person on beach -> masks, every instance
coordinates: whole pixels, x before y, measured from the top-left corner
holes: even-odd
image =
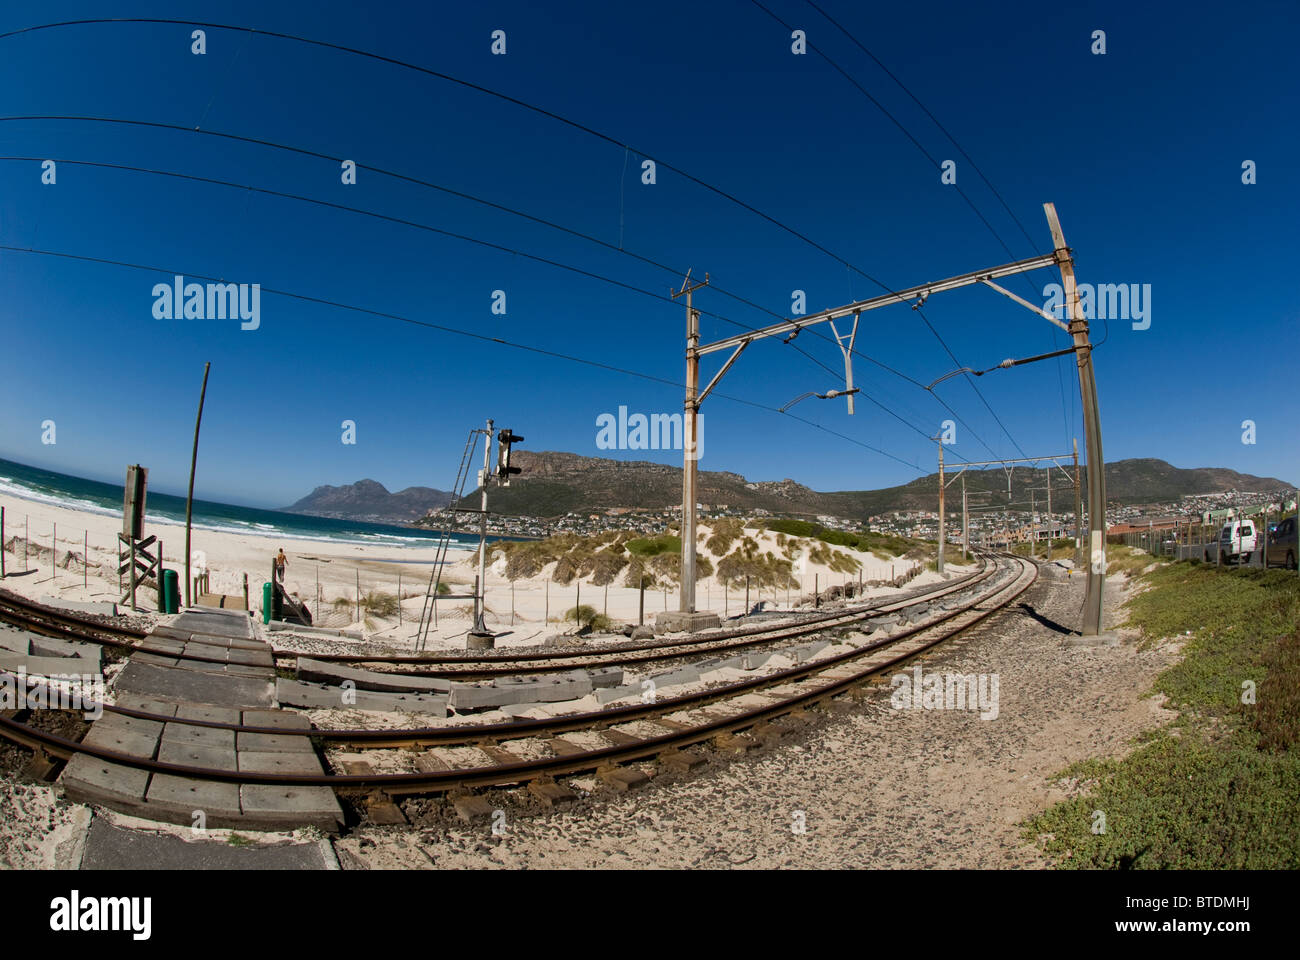
[[[278,579],[280,583],[284,582],[285,573],[287,562],[287,557],[281,547],[275,559],[275,568]]]

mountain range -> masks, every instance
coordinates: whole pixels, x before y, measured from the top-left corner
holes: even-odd
[[[556,517],[571,512],[600,512],[615,508],[667,509],[681,503],[682,470],[678,467],[644,461],[617,461],[562,452],[515,450],[511,462],[523,469],[508,487],[494,487],[490,492],[491,512],[511,516]],[[803,515],[831,515],[861,521],[871,516],[898,510],[935,510],[938,482],[937,472],[898,486],[874,490],[819,492],[793,480],[751,481],[736,473],[699,471],[697,501],[708,507]],[[1114,461],[1106,465],[1107,498],[1110,503],[1136,505],[1177,500],[1181,496],[1235,491],[1270,492],[1292,488],[1292,484],[1221,468],[1177,468],[1162,460],[1147,458]],[[286,510],[310,515],[393,523],[411,523],[450,503],[451,493],[425,487],[410,487],[392,494],[378,481],[367,479],[345,486],[321,486]],[[1006,504],[1009,482],[1013,504],[1045,499],[1048,470],[1014,466],[1009,477],[1003,469],[971,470],[965,475],[968,494],[992,494],[984,503]],[[1074,498],[1069,463],[1064,470],[1052,470],[1052,493],[1061,510]],[[952,479],[961,468],[960,463],[948,465],[945,478]],[[949,496],[960,500],[959,485],[948,486]],[[1086,491],[1086,467],[1079,470]]]
[[[364,479],[355,483],[339,486],[321,485],[289,507],[281,508],[286,512],[339,519],[384,523],[406,524],[423,517],[431,510],[446,506],[452,498],[450,493],[427,487],[409,487],[395,493],[387,490],[384,485],[372,479]]]

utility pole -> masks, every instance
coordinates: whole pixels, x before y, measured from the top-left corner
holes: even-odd
[[[1046,558],[1050,562],[1052,558],[1052,541],[1054,533],[1054,523],[1052,515],[1051,488],[1051,466],[1046,470],[1046,483],[1044,488],[1034,487],[1030,488],[1031,496],[1031,517],[1033,509],[1036,509],[1034,493],[1038,488],[1047,490],[1046,521],[1047,542],[1046,553]],[[1032,539],[1036,542],[1037,530],[1033,528],[1031,519]]]
[[[480,512],[480,540],[478,562],[478,574],[474,600],[474,626],[468,639],[468,647],[473,648],[493,645],[493,637],[485,623],[485,566],[487,523],[487,491],[491,478],[491,446],[493,438],[493,420],[489,418],[486,422],[483,466],[480,478],[481,499]]]
[[[944,575],[945,518],[944,450],[942,441],[939,442],[938,463],[939,495],[938,511],[939,515],[938,522],[938,543],[936,569],[940,576]]]
[[[1076,567],[1082,566],[1083,562],[1082,539],[1082,510],[1080,476],[1078,458],[1077,436],[1073,441],[1073,469],[1075,504],[1075,553],[1074,562]]]
[[[963,551],[963,562],[967,559],[969,543],[968,508],[967,503],[967,494],[965,476],[963,470],[962,477],[962,529]]]
[[[201,421],[210,366],[210,362],[205,362],[205,367],[195,427],[186,509],[185,548],[185,602],[187,606],[191,605],[191,529],[193,492]]]
[[[1081,310],[1075,279],[1071,252],[1065,240],[1054,205],[1046,202],[1044,208],[1052,235],[1069,317],[1069,333],[1073,337],[1078,367],[1088,468],[1089,532],[1088,576],[1081,631],[1084,636],[1097,636],[1103,626],[1103,598],[1106,566],[1105,543],[1105,525],[1106,505],[1104,463],[1097,394],[1088,323]]]
[[[1047,512],[1048,516],[1047,523],[1048,528],[1047,547],[1047,559],[1049,563],[1052,559],[1052,541],[1054,534],[1054,524],[1052,515],[1051,494],[1051,473],[1052,467],[1048,467],[1046,472],[1047,474]]]
[[[1075,336],[1075,352],[1079,351],[1081,386],[1085,395],[1085,424],[1089,426],[1089,458],[1101,466],[1101,450],[1086,324],[1079,311],[1070,251],[1066,248],[1054,207],[1050,203],[1045,205],[1055,244],[1054,252],[909,287],[803,316],[791,318],[705,344],[699,342],[698,313],[694,310],[690,293],[703,284],[691,284],[689,274],[673,297],[687,296],[687,376],[685,400],[683,502],[680,611],[676,624],[685,629],[699,629],[701,616],[695,615],[695,518],[698,409],[750,344],[779,335],[789,342],[805,328],[853,316],[856,327],[860,313],[903,304],[918,306],[933,294],[983,284]],[[1001,278],[1053,267],[1061,269],[1071,316],[1071,325],[995,283]],[[720,368],[701,390],[699,378],[699,361],[702,356],[721,351],[732,351]],[[1104,564],[1104,527],[1099,529],[1097,553]],[[835,329],[837,343],[848,358],[843,339]],[[1100,498],[1104,513],[1104,488]]]
[[[674,299],[685,295],[687,327],[686,364],[687,368],[683,431],[683,512],[681,536],[682,549],[680,569],[681,583],[679,611],[683,613],[696,613],[695,593],[696,579],[696,491],[698,454],[697,437],[697,420],[700,403],[699,392],[699,313],[693,307],[693,291],[709,283],[707,272],[703,282],[690,283],[689,270],[681,289],[672,295]]]

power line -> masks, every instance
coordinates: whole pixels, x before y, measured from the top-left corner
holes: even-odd
[[[466,200],[554,229],[625,255],[679,277],[682,271],[632,251],[619,248],[601,239],[553,221],[480,197],[413,176],[365,164],[357,164],[358,168]],[[0,122],[43,121],[88,122],[162,129],[220,138],[336,162],[343,159],[317,151],[221,131],[202,130],[166,122],[79,115],[25,115],[0,117]],[[230,187],[337,208],[440,233],[476,243],[484,242],[419,223],[313,198],[206,177],[137,166],[80,160],[55,161],[147,173]],[[716,288],[719,293],[759,310],[771,313],[760,305],[721,288]],[[743,325],[717,313],[700,311],[705,315],[738,325]],[[519,251],[499,246],[502,250],[524,256],[530,256]],[[4,159],[29,160],[49,159],[15,157]],[[669,298],[651,293],[649,295],[671,302]]]
[[[0,40],[27,33],[70,26],[120,23],[193,26],[249,34],[253,33],[362,57],[430,76],[500,100],[563,124],[602,141],[632,152],[737,205],[798,239],[866,278],[887,292],[897,292],[881,281],[801,232],[730,193],[672,164],[614,137],[548,109],[537,106],[521,99],[446,73],[362,49],[278,31],[258,30],[249,27],[173,18],[85,18],[38,25],[0,33]],[[973,389],[979,394],[978,387],[967,378]]]
[[[671,298],[617,279],[491,241],[406,219],[320,199],[215,178],[131,165],[73,159],[45,158],[59,164],[75,165],[142,173],[226,187],[259,194],[302,202],[369,217],[429,232],[524,258],[573,273],[671,304]],[[13,156],[0,156],[0,161],[39,161],[43,158]],[[709,315],[747,330],[745,325],[718,314]]]
[[[131,165],[94,161],[55,158],[55,162],[144,173],[233,188],[355,213],[428,231],[516,255],[605,282],[666,302],[672,302],[670,298],[599,274],[502,245],[402,218],[394,217],[337,203],[215,178]],[[588,241],[678,276],[682,271],[629,250],[615,247],[599,238],[508,206],[410,175],[360,163],[357,168],[471,201]],[[70,115],[25,115],[0,117],[0,122],[35,121],[60,121],[89,122],[163,129],[186,133],[195,133],[337,162],[341,159],[324,153],[268,140],[213,130],[195,130],[178,124],[122,118]],[[711,283],[712,290],[778,319],[785,319],[782,314]],[[924,390],[925,384],[854,348],[853,353]],[[978,434],[937,394],[934,398],[983,446],[993,452]],[[747,330],[752,328],[714,311],[700,310],[702,314]],[[47,158],[25,157],[5,157],[1,159],[37,162]],[[815,335],[829,343],[831,338],[819,330],[813,330]],[[881,406],[894,417],[894,410]]]
[[[1017,226],[1032,250],[1035,245],[1025,226],[996,187],[964,148],[926,105],[869,49],[852,33],[823,9],[813,0],[805,0],[809,5],[842,33],[877,65],[926,115],[953,145],[985,184]],[[1062,410],[1067,439],[1072,435],[1062,372],[1063,361],[1056,365],[1062,404]],[[1049,329],[1048,335],[1054,346],[1057,342],[1057,333]],[[1032,287],[1027,276],[1023,276],[1026,284]]]
[[[503,245],[410,220],[333,202],[215,178],[124,164],[63,158],[44,158],[20,156],[0,156],[0,161],[39,162],[43,159],[53,159],[54,163],[142,173],[219,186],[317,205],[330,209],[353,213],[423,230],[525,258],[623,288],[671,304],[671,298],[609,277]],[[927,439],[928,434],[870,395],[862,392],[867,399]],[[793,348],[814,363],[838,377],[839,373],[792,343]],[[746,330],[750,329],[739,322],[715,313],[708,313],[713,317]]]
[[[809,41],[807,46],[816,53],[884,114],[903,134],[937,169],[942,170],[942,165],[892,113],[831,57]],[[979,219],[997,240],[1009,257],[1014,260],[1014,255],[992,225],[960,186],[953,184],[959,194]],[[968,374],[963,374],[965,379],[992,415],[1003,432],[1023,456],[1024,451],[995,412],[975,383]],[[958,367],[964,366],[954,355],[922,310],[918,307],[917,311],[931,332],[939,341],[944,350]],[[752,4],[788,30],[793,28],[759,0],[751,0]]]
[[[260,291],[305,302],[397,321],[487,343],[491,343],[682,389],[686,386],[678,381],[607,363],[445,325],[329,299],[263,286]],[[163,275],[180,275],[206,281],[223,282],[221,278],[204,274],[140,264],[106,258],[0,244],[0,250],[121,267]],[[716,392],[719,398],[788,417],[894,460],[920,472],[924,472],[918,465],[886,451],[807,419],[758,402]]]

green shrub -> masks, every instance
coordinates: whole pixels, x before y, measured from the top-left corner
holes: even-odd
[[[589,628],[593,630],[607,630],[610,625],[609,619],[595,610],[592,606],[584,604],[566,610],[564,617],[565,621],[577,623],[580,628]]]
[[[679,537],[669,534],[665,534],[652,538],[628,539],[624,545],[631,555],[649,558],[665,554],[681,554],[681,542]]]
[[[1087,792],[1029,819],[1024,826],[1025,838],[1036,839],[1061,867],[1094,868],[1300,869],[1300,654],[1300,586],[1295,575],[1282,570],[1228,569],[1183,562],[1163,564],[1139,576],[1147,588],[1129,601],[1127,625],[1138,628],[1147,644],[1175,637],[1183,644],[1182,659],[1158,675],[1153,688],[1180,712],[1173,725],[1141,738],[1137,747],[1123,760],[1090,760],[1067,769],[1060,776],[1089,780]],[[1106,814],[1106,832],[1093,834],[1094,810]]]

